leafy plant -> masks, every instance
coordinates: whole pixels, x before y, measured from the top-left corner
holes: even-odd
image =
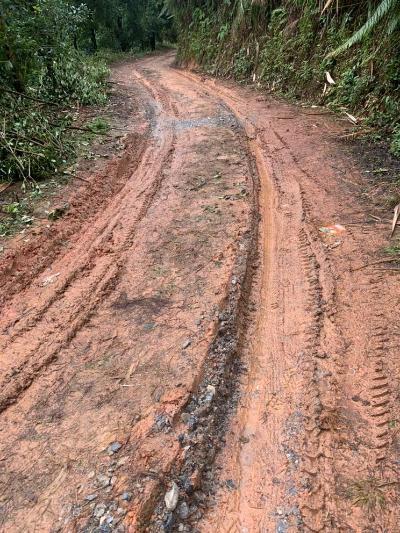
[[[31,215],[31,210],[27,199],[19,202],[13,202],[3,205],[0,211],[0,237],[2,237],[10,235],[16,231],[32,223],[33,219]],[[2,217],[1,214],[6,215]]]
[[[102,55],[99,49],[107,44],[115,52],[150,48],[165,35],[173,36],[171,17],[162,0],[87,0],[83,2],[64,0],[2,0],[0,18],[0,180],[22,180],[24,186],[57,171],[73,153],[75,141],[70,133],[71,120],[70,108],[81,105],[104,104],[107,98],[107,80],[109,72],[105,59],[110,58],[110,53]],[[108,128],[104,120],[99,120],[88,126],[96,133],[105,133]]]
[[[394,245],[386,248],[385,251],[387,254],[397,256],[395,255],[400,255],[400,244],[396,245]]]
[[[66,134],[66,128],[69,122],[67,117],[60,120],[58,113],[45,109],[31,101],[20,98],[15,98],[8,96],[1,100],[3,118],[0,131],[0,180],[6,181],[15,180],[22,180],[25,184],[29,181],[33,181],[56,171],[72,152],[72,145]]]
[[[392,138],[391,146],[390,147],[391,151],[395,156],[400,157],[400,125],[395,128]]]
[[[250,57],[245,49],[241,49],[234,55],[234,59],[233,74],[238,78],[243,78],[249,74],[252,66],[252,62]]]
[[[356,44],[364,40],[378,25],[385,17],[387,18],[386,33],[391,34],[397,29],[400,24],[400,2],[397,0],[382,0],[373,13],[369,16],[364,24],[353,35],[337,48],[328,54],[328,57],[335,57]]]

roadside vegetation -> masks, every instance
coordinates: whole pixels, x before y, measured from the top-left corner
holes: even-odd
[[[347,112],[362,129],[376,140],[385,139],[394,155],[400,156],[400,0],[358,0],[350,2],[339,0],[169,0],[169,6],[176,17],[180,35],[178,58],[181,63],[196,63],[212,75],[233,77],[239,80],[253,81],[270,90],[287,96],[329,106],[336,111]]]
[[[84,3],[65,0],[3,0],[0,12],[0,185],[16,181],[21,182],[23,187],[34,186],[40,179],[53,175],[75,153],[79,131],[73,126],[80,106],[105,104],[107,97],[107,80],[109,73],[107,63],[115,59],[153,49],[165,39],[172,39],[171,18],[162,8],[162,0],[119,0],[112,2],[105,0],[88,0]],[[94,133],[104,133],[104,125],[96,124],[101,131]]]

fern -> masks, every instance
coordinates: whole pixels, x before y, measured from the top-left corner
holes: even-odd
[[[327,57],[334,57],[347,50],[364,39],[377,25],[388,13],[392,11],[392,18],[388,25],[388,33],[392,33],[400,23],[400,0],[382,0],[376,9],[361,28],[357,31],[344,43],[336,49],[328,54]]]

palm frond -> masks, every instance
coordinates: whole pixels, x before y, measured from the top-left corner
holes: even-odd
[[[395,14],[390,22],[389,22],[387,30],[389,36],[390,35],[397,29],[397,28],[400,24],[400,11],[397,15]]]
[[[395,7],[399,5],[399,0],[382,0],[377,8],[360,29],[355,32],[348,40],[336,49],[328,54],[327,57],[332,57],[336,56],[360,42],[371,32],[382,19],[384,17]],[[395,28],[400,18],[400,14],[395,13],[394,18],[391,22],[392,23],[396,21]]]

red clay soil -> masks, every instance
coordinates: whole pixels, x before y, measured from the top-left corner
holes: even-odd
[[[399,531],[398,481],[400,465],[398,433],[399,408],[398,319],[398,275],[376,262],[377,252],[387,245],[390,224],[381,224],[360,196],[365,186],[360,170],[343,151],[336,139],[344,127],[329,116],[274,101],[249,90],[170,67],[174,57],[168,53],[117,66],[112,79],[127,95],[124,123],[127,130],[122,150],[95,172],[88,171],[71,197],[68,214],[25,240],[11,242],[0,263],[1,303],[0,330],[0,448],[0,530],[6,532],[210,531],[229,532],[355,531],[360,532]],[[170,489],[168,506],[163,498]]]

